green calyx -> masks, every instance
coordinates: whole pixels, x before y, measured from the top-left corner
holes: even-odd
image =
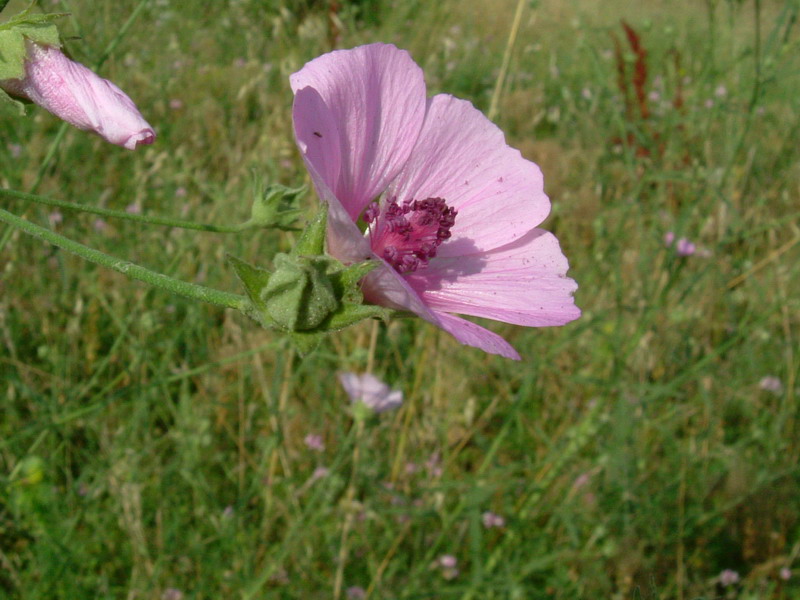
[[[265,186],[256,181],[256,196],[251,209],[251,216],[245,225],[249,228],[253,227],[274,228],[285,230],[291,230],[296,229],[293,225],[302,212],[298,205],[298,198],[307,192],[306,185],[298,188],[291,188],[278,184],[272,184]]]
[[[32,13],[32,6],[7,21],[0,23],[0,84],[7,79],[22,79],[25,75],[25,62],[27,55],[26,40],[45,45],[61,47],[59,32],[54,22],[64,14],[48,14]],[[24,107],[23,103],[13,98],[0,87],[0,105],[12,105],[20,114],[24,114]],[[5,2],[0,0],[0,10],[5,7]]]
[[[347,266],[324,253],[324,246],[327,218],[327,205],[323,205],[319,212],[304,229],[295,247],[287,254],[278,254],[274,260],[274,270],[270,271],[251,265],[233,257],[228,257],[245,289],[252,305],[245,312],[265,328],[277,329],[288,333],[301,353],[307,353],[316,348],[326,334],[345,328],[367,318],[387,318],[392,311],[379,307],[364,304],[358,282],[378,264],[374,261],[366,261]]]

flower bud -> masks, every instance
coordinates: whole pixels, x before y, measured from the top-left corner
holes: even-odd
[[[274,260],[275,270],[270,277],[267,285],[262,291],[262,298],[270,316],[279,326],[288,331],[302,331],[313,330],[338,309],[339,303],[330,280],[325,272],[327,261],[278,253]]]
[[[130,98],[115,85],[99,76],[84,66],[67,58],[59,48],[25,39],[25,50],[24,75],[20,78],[0,79],[0,89],[14,96],[32,101],[56,116],[82,130],[95,132],[110,143],[134,150],[138,145],[151,144],[155,139],[155,131],[144,119]]]

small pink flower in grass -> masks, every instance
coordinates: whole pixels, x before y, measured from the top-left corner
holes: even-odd
[[[483,526],[488,529],[493,528],[501,528],[505,526],[505,519],[501,516],[489,511],[485,511],[482,516]]]
[[[446,554],[439,557],[438,561],[439,565],[443,568],[453,568],[457,566],[457,560],[455,556]]]
[[[65,121],[82,130],[95,132],[109,142],[133,150],[139,145],[150,144],[155,140],[155,131],[143,118],[130,98],[114,84],[100,77],[86,67],[67,58],[60,49],[27,41],[26,73],[24,78],[0,80],[0,88],[11,94],[34,102]]]
[[[176,588],[167,588],[161,595],[162,600],[181,600],[185,597],[182,591]]]
[[[685,238],[681,238],[676,241],[675,250],[678,256],[686,257],[690,256],[694,254],[696,250],[696,245],[692,242]]]
[[[366,592],[363,587],[357,586],[352,586],[346,589],[346,596],[348,600],[364,600],[366,597]]]
[[[664,243],[666,247],[670,247],[673,243],[675,239],[675,235],[673,231],[669,231],[664,234]]]
[[[323,440],[321,436],[317,434],[309,434],[305,436],[304,441],[305,444],[309,449],[320,452],[324,451],[325,447]]]
[[[782,393],[783,387],[781,380],[777,377],[773,376],[764,376],[759,382],[759,388],[765,391],[768,391],[778,395]]]
[[[782,567],[779,572],[779,576],[782,580],[786,581],[790,580],[792,576],[792,572],[790,568],[786,567]]]
[[[395,409],[401,406],[403,398],[402,392],[398,390],[393,390],[385,383],[370,373],[365,373],[361,375],[349,372],[342,372],[337,375],[340,382],[353,403],[362,403],[376,413],[380,413]]]
[[[468,102],[443,93],[428,99],[422,72],[406,52],[385,44],[373,44],[319,56],[290,78],[295,97],[293,115],[296,140],[320,198],[329,204],[328,252],[346,264],[374,258],[381,264],[361,281],[367,302],[412,312],[451,333],[459,342],[517,360],[519,355],[501,336],[457,316],[454,312],[527,326],[561,326],[581,316],[572,296],[577,284],[566,276],[568,265],[555,236],[537,227],[551,210],[539,168],[507,145],[501,131]]]
[[[314,481],[327,477],[330,473],[329,469],[323,466],[318,466],[314,471],[311,476],[311,480]]]
[[[723,587],[727,587],[735,584],[739,582],[740,578],[739,574],[735,571],[730,569],[725,569],[720,573],[719,578],[719,582]]]
[[[439,452],[433,452],[425,462],[425,467],[431,477],[441,477],[443,470],[441,463],[441,456]]]
[[[440,568],[444,578],[449,580],[457,577],[459,573],[457,566],[457,560],[455,556],[446,554],[439,557],[434,564]]]
[[[48,219],[50,223],[51,227],[55,227],[63,222],[63,214],[59,210],[55,210],[49,214]]]

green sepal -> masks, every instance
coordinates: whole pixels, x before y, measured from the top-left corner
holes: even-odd
[[[326,235],[328,207],[324,202],[317,213],[309,222],[304,229],[299,239],[290,253],[295,256],[312,255],[320,255],[324,254],[324,247]]]
[[[256,196],[251,209],[251,217],[247,223],[247,227],[254,227],[275,228],[283,230],[297,230],[293,225],[302,213],[298,203],[299,197],[307,193],[307,187],[291,188],[278,184],[272,184],[264,187],[256,179]]]
[[[352,264],[330,273],[331,280],[340,298],[345,302],[361,304],[363,300],[363,296],[358,285],[359,281],[372,270],[378,266],[378,261],[363,261],[363,262]]]
[[[330,317],[326,324],[328,331],[337,331],[348,327],[368,318],[378,318],[385,321],[394,314],[393,310],[374,305],[355,304],[343,303],[342,308]]]
[[[16,29],[0,29],[0,80],[9,79],[22,79],[25,75],[25,61],[27,54],[24,36]]]
[[[321,333],[289,332],[289,336],[296,349],[301,356],[304,356],[316,350],[321,343],[325,336],[325,334]]]
[[[304,331],[313,330],[320,326],[328,316],[338,309],[339,303],[332,284],[326,272],[329,260],[324,257],[302,257],[289,254],[277,254],[274,260],[275,270],[266,286],[262,289],[261,296],[270,316],[280,327],[288,331]]]
[[[0,80],[9,79],[22,79],[25,75],[25,61],[27,57],[26,38],[36,43],[52,46],[60,47],[61,43],[57,27],[52,23],[64,14],[48,14],[32,13],[32,6],[0,25]],[[0,107],[10,108],[21,115],[25,115],[25,104],[21,101],[14,98],[0,88]]]
[[[395,312],[382,307],[363,304],[363,296],[359,287],[360,280],[378,265],[378,261],[365,261],[347,266],[324,253],[327,213],[327,206],[323,206],[303,231],[293,249],[288,253],[277,254],[274,259],[274,271],[268,271],[248,264],[232,256],[228,257],[247,293],[251,306],[245,312],[265,328],[276,329],[287,332],[300,353],[306,355],[318,346],[326,334],[342,329],[368,318],[386,319]]]
[[[9,95],[4,91],[0,88],[0,109],[5,108],[10,108],[15,111],[21,116],[25,114],[25,104],[21,101],[17,100]]]
[[[247,295],[251,303],[250,309],[246,311],[246,314],[258,322],[263,328],[274,328],[276,325],[269,316],[266,306],[261,297],[261,291],[268,285],[270,277],[270,273],[264,269],[249,264],[231,255],[227,255],[227,259],[233,267],[237,277],[243,285]]]

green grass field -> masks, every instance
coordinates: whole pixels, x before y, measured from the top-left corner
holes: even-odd
[[[156,144],[130,152],[71,128],[34,106],[23,119],[0,113],[0,186],[95,206],[229,225],[247,220],[254,174],[292,187],[309,181],[292,136],[290,74],[329,49],[383,40],[407,49],[425,71],[429,94],[447,92],[471,100],[505,130],[508,141],[541,166],[554,209],[544,226],[557,234],[571,267],[583,318],[562,328],[530,329],[483,321],[514,344],[524,359],[517,363],[464,347],[423,321],[368,322],[333,335],[314,354],[300,359],[285,337],[259,328],[243,316],[148,288],[0,225],[0,597],[18,599],[504,599],[800,599],[800,496],[798,386],[800,367],[800,45],[798,0],[525,1],[504,78],[500,71],[518,3],[514,0],[343,0],[333,24],[324,0],[114,0],[39,1],[41,9],[70,12],[60,25],[71,55],[121,85],[159,134]],[[275,252],[289,248],[294,234],[270,231],[218,234],[152,227],[0,198],[0,206],[83,243],[183,279],[240,293],[226,253],[268,266]],[[403,407],[357,428],[335,373],[370,370],[406,395]],[[695,254],[681,257],[663,241],[669,231],[696,244]],[[645,60],[644,119],[634,81],[637,60]],[[630,47],[621,18],[638,33],[645,59]],[[487,510],[504,518],[503,527],[484,527]],[[307,448],[306,435],[320,434],[324,450]],[[310,192],[301,202],[311,215],[317,201]],[[457,560],[453,569],[439,562],[448,554]],[[12,0],[8,14],[26,4]]]

